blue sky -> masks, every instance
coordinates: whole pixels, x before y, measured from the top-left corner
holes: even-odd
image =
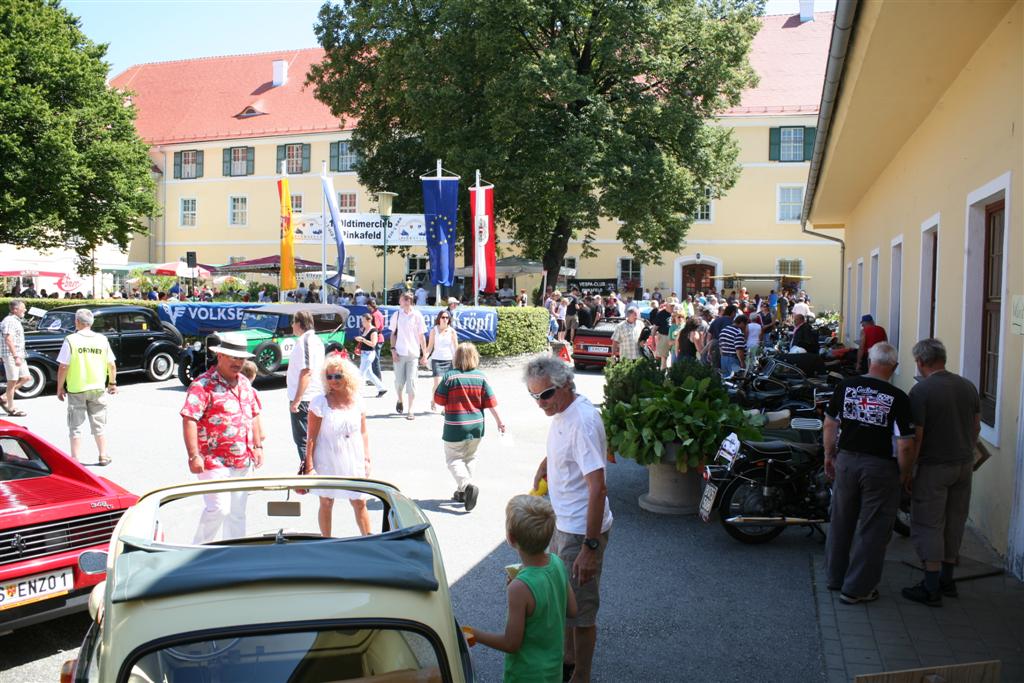
[[[317,46],[313,28],[322,0],[65,0],[64,7],[81,18],[84,31],[94,42],[109,44],[107,60],[112,66],[110,75],[114,76],[133,64],[211,56],[269,51]],[[798,11],[798,0],[769,0],[766,11],[770,14],[794,13]],[[835,9],[835,0],[815,0],[816,11]]]

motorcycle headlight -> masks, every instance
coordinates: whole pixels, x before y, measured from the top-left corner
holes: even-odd
[[[202,343],[199,341],[197,341],[193,343],[192,348],[196,351],[201,351],[202,349]]]

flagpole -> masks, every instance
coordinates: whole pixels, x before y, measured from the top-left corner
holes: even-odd
[[[283,279],[283,269],[284,265],[283,258],[280,259],[278,274],[278,280],[279,302],[283,302],[286,301],[286,297],[282,287]],[[282,160],[280,166],[280,173],[282,177],[287,177],[287,160]],[[280,244],[278,250],[280,254],[281,249]]]
[[[474,296],[474,306],[478,307],[479,290],[480,290],[478,278],[479,268],[479,249],[477,243],[479,239],[479,232],[476,227],[475,222],[480,214],[481,193],[480,186],[480,172],[477,168],[475,175],[475,184],[474,188],[476,192],[474,196],[475,201],[474,210],[474,221],[471,227],[473,231],[473,243],[474,247],[473,270]]]
[[[327,230],[325,195],[323,186],[321,186],[321,212],[322,224],[321,277],[321,303],[327,303],[326,282],[327,278],[326,274]],[[327,162],[322,160],[322,176],[327,177]],[[341,274],[339,270],[338,277],[338,284],[341,285]]]
[[[441,285],[436,283],[435,288],[435,305],[441,305]],[[442,177],[442,160],[437,158],[436,163],[436,176],[439,181]]]

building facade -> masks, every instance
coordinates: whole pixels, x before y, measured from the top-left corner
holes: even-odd
[[[187,251],[195,251],[200,262],[217,264],[274,254],[279,248],[279,212],[276,185],[282,161],[288,166],[296,225],[321,212],[319,176],[324,163],[334,181],[342,211],[373,212],[376,203],[359,184],[349,143],[354,122],[335,119],[303,84],[310,65],[323,58],[322,49],[303,50],[136,65],[111,80],[113,86],[133,92],[140,134],[151,147],[164,214],[151,222],[149,235],[134,240],[130,260],[156,262],[184,258]],[[803,234],[799,220],[832,20],[832,12],[798,16],[768,16],[753,46],[751,60],[760,77],[759,85],[744,94],[742,103],[711,124],[732,127],[741,147],[742,176],[736,186],[719,198],[709,199],[679,252],[662,254],[662,265],[641,265],[622,250],[615,220],[603,220],[596,242],[597,256],[582,259],[580,242],[571,243],[566,262],[583,278],[617,278],[621,284],[681,292],[745,284],[754,292],[778,287],[776,281],[726,282],[709,278],[732,273],[810,275],[807,285],[819,310],[838,307],[838,244],[820,236]],[[365,288],[378,291],[383,283],[382,262],[371,246],[349,246],[346,269]],[[409,271],[427,266],[424,246],[403,259],[390,257],[388,278],[394,285]],[[321,246],[299,239],[296,256],[319,262]]]
[[[845,333],[852,337],[861,314],[870,313],[889,331],[889,339],[899,348],[901,365],[895,382],[907,390],[914,382],[912,347],[919,338],[938,337],[948,347],[949,369],[973,381],[982,397],[981,439],[995,455],[976,472],[970,520],[1008,561],[1013,573],[1024,578],[1024,369],[1021,319],[1024,315],[1024,275],[1014,264],[1024,251],[1021,211],[1024,118],[1024,4],[1020,1],[950,2],[925,5],[887,0],[840,8],[836,26],[852,26],[845,37],[838,27],[832,44],[849,45],[833,60],[838,93],[834,109],[819,118],[819,146],[812,161],[805,215],[819,230],[842,229],[846,244],[843,268]]]

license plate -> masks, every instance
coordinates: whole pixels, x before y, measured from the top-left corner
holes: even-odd
[[[609,353],[611,348],[604,346],[587,346],[586,349],[588,352],[603,353]]]
[[[703,521],[708,522],[717,493],[717,487],[715,484],[708,483],[705,487],[699,509],[699,515]]]
[[[55,597],[69,593],[74,587],[73,571],[70,567],[52,572],[39,574],[10,581],[0,585],[0,611]]]

